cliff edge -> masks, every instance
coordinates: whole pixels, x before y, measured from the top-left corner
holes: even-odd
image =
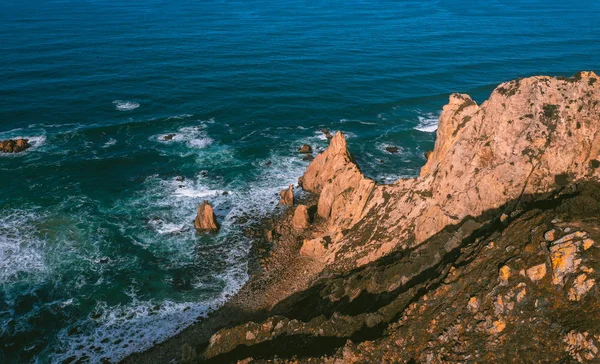
[[[443,229],[447,225],[456,224],[468,216],[476,216],[487,210],[504,205],[508,200],[518,204],[523,196],[546,192],[584,178],[598,177],[600,142],[598,131],[600,120],[600,85],[594,72],[582,72],[570,79],[538,76],[504,83],[498,86],[484,104],[478,105],[466,94],[452,94],[440,117],[435,146],[418,178],[400,180],[390,185],[379,185],[364,176],[349,155],[344,137],[338,132],[326,151],[315,158],[300,181],[304,189],[319,194],[318,213],[328,223],[327,246],[317,258],[346,270],[372,262],[397,248],[406,249],[416,246]]]
[[[481,106],[465,94],[452,94],[441,115],[434,148],[418,177],[381,185],[364,176],[350,154],[342,132],[332,137],[329,148],[312,161],[298,183],[316,199],[302,207],[302,223],[295,228],[292,208],[279,221],[280,228],[267,232],[276,252],[283,247],[297,255],[298,264],[285,264],[275,276],[288,278],[267,283],[262,289],[271,285],[294,285],[294,289],[281,289],[275,301],[261,304],[260,310],[246,312],[249,305],[236,306],[240,314],[232,319],[231,304],[221,309],[204,322],[148,353],[130,358],[129,362],[172,362],[251,363],[355,363],[578,362],[598,362],[600,344],[600,312],[598,282],[600,278],[600,138],[600,86],[594,72],[582,72],[570,78],[539,76],[502,83]],[[247,302],[263,299],[259,288],[249,295],[243,290]]]

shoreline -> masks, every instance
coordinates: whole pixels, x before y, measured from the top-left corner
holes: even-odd
[[[312,193],[291,206],[287,207],[282,211],[275,210],[270,214],[260,219],[257,223],[245,228],[244,232],[258,238],[252,247],[249,259],[249,279],[225,304],[201,318],[176,334],[142,352],[132,353],[119,362],[125,364],[147,364],[171,362],[175,358],[179,358],[183,362],[193,360],[208,344],[210,337],[220,329],[232,327],[247,321],[259,321],[266,318],[270,310],[279,302],[295,293],[308,288],[313,281],[318,278],[326,264],[300,254],[303,239],[321,233],[325,223],[314,213],[312,217],[310,227],[300,233],[292,229],[292,219],[295,208],[300,204],[316,208],[318,196]]]

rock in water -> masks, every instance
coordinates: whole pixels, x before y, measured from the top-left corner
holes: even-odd
[[[293,228],[298,231],[301,231],[309,227],[309,220],[308,207],[302,204],[297,206],[296,210],[295,210],[292,222]]]
[[[289,185],[288,189],[285,189],[280,192],[280,196],[281,196],[279,203],[283,205],[292,206],[293,206],[294,201],[293,190],[293,185]]]
[[[322,129],[321,132],[325,135],[328,140],[330,140],[334,137],[333,136],[328,129]]]
[[[214,211],[212,207],[208,201],[204,201],[199,205],[198,209],[197,216],[194,223],[195,227],[200,231],[213,232],[211,233],[217,232],[219,228]]]
[[[299,148],[299,152],[301,153],[308,154],[312,153],[312,151],[313,151],[311,146],[307,144],[304,144],[303,146]]]
[[[28,140],[29,139],[20,138],[18,139],[11,139],[0,141],[0,152],[7,153],[18,153],[23,151],[31,147],[31,145]]]
[[[385,148],[386,151],[390,153],[395,154],[399,152],[399,148],[396,146],[389,146]]]

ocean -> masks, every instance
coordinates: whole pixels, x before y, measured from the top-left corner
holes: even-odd
[[[593,1],[358,1],[124,0],[0,1],[0,138],[27,137],[33,146],[22,154],[0,156],[0,363],[114,362],[168,338],[226,301],[248,278],[248,261],[252,240],[244,235],[238,217],[248,214],[253,222],[276,210],[279,190],[295,182],[308,164],[296,150],[306,142],[319,152],[328,145],[320,129],[345,132],[350,149],[364,173],[382,183],[417,175],[434,143],[437,119],[451,92],[467,93],[482,103],[499,82],[537,74],[570,76],[581,70],[600,70],[600,3]],[[216,235],[197,234],[192,224],[198,204],[206,199],[212,203],[223,229]],[[398,153],[387,152],[387,146],[398,146]]]

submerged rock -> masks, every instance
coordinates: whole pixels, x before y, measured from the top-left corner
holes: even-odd
[[[31,147],[28,139],[20,138],[18,139],[11,139],[0,141],[0,152],[7,153],[18,153],[23,151]]]
[[[385,149],[386,151],[390,153],[395,154],[399,152],[399,148],[396,146],[387,146]]]
[[[321,132],[325,135],[328,140],[330,140],[334,137],[333,136],[330,132],[329,130],[324,128],[325,129],[321,129]]]
[[[172,140],[176,135],[177,134],[168,134],[164,136],[163,139],[163,140],[168,141]]]
[[[288,185],[290,186],[286,189],[282,190],[280,193],[280,199],[279,203],[283,205],[292,206],[293,206],[294,202],[293,187],[293,185]]]
[[[307,144],[304,144],[303,146],[299,148],[299,152],[305,154],[311,154],[313,151],[311,146]]]
[[[194,224],[197,230],[202,231],[215,233],[219,230],[219,226],[217,221],[216,216],[212,207],[208,201],[204,201],[199,205],[196,218]]]

